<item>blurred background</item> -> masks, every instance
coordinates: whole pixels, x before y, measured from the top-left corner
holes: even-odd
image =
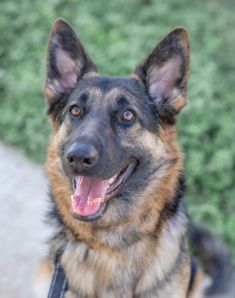
[[[0,0],[0,140],[15,147],[17,151],[13,151],[1,143],[4,148],[0,162],[8,162],[0,175],[4,175],[20,150],[25,156],[20,155],[27,165],[32,161],[43,165],[50,129],[46,116],[46,110],[44,104],[43,88],[45,77],[45,59],[48,36],[53,22],[59,16],[65,18],[72,24],[92,58],[97,64],[101,73],[113,75],[128,75],[163,36],[176,26],[185,26],[189,32],[191,44],[191,75],[189,87],[189,100],[188,105],[178,119],[179,135],[185,158],[187,185],[186,201],[189,214],[197,222],[207,227],[225,240],[235,260],[235,94],[235,15],[235,4],[233,0],[199,0],[195,1],[183,0],[89,0],[58,0],[42,1],[24,0],[18,1]],[[13,178],[17,179],[17,171],[8,173]],[[10,236],[14,238],[19,231],[13,229]],[[5,202],[10,210],[9,204],[15,204],[13,193],[11,203]],[[31,223],[28,213],[24,219],[26,223]],[[33,179],[32,186],[37,188],[37,179]],[[12,182],[10,178],[7,182],[2,183],[3,187]],[[39,188],[35,195],[39,195],[43,188]],[[31,202],[32,207],[40,211],[38,207]],[[20,230],[21,221],[16,223]],[[32,167],[31,173],[33,177],[35,171]],[[24,183],[25,179],[20,184],[21,189]],[[1,196],[0,200],[7,200]],[[11,152],[11,157],[7,156]]]

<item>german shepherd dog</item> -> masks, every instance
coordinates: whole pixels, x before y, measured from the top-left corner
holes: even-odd
[[[187,241],[188,220],[182,199],[184,188],[184,171],[181,151],[178,144],[175,122],[178,114],[187,103],[187,83],[189,75],[189,45],[188,34],[184,28],[177,28],[164,37],[146,59],[141,62],[130,77],[114,77],[99,75],[96,66],[87,53],[71,26],[62,19],[58,19],[53,26],[49,41],[47,60],[47,76],[45,90],[48,103],[48,112],[54,131],[49,146],[46,167],[50,182],[52,203],[50,217],[57,229],[51,242],[51,255],[52,261],[59,252],[61,265],[68,280],[68,289],[65,294],[66,298],[86,297],[112,298],[145,298],[158,297],[165,298],[206,297],[200,296],[197,284],[198,276],[190,283],[191,264]]]

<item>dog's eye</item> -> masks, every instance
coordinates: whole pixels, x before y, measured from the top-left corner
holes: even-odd
[[[75,117],[76,117],[80,116],[82,111],[80,107],[76,105],[72,105],[74,106],[71,106],[69,110],[71,115]]]
[[[134,121],[136,118],[135,112],[129,109],[127,110],[125,110],[121,116],[121,119],[124,121],[131,122],[129,121]]]

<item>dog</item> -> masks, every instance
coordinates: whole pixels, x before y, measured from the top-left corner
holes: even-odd
[[[69,298],[85,297],[118,298],[150,298],[154,297],[169,298],[217,297],[214,293],[206,294],[202,285],[204,273],[200,266],[193,270],[188,245],[188,230],[189,220],[183,203],[184,185],[184,170],[181,150],[177,142],[176,120],[180,112],[187,102],[187,84],[189,76],[189,41],[187,31],[183,28],[176,28],[163,38],[146,58],[136,68],[130,77],[114,77],[99,75],[95,64],[87,53],[72,27],[64,19],[57,19],[53,26],[49,39],[47,59],[47,75],[45,87],[49,117],[53,127],[53,131],[48,150],[46,168],[50,183],[51,208],[49,217],[56,230],[50,242],[50,259],[53,263],[57,258],[68,283],[64,297]],[[194,233],[193,240],[197,239],[199,234]]]

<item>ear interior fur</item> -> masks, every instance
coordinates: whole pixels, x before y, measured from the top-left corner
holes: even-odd
[[[172,113],[176,114],[186,105],[187,97],[187,84],[189,73],[189,44],[187,32],[184,28],[177,28],[171,32],[156,46],[148,57],[136,68],[135,73],[141,80],[145,84],[150,97],[157,106],[161,108],[161,111],[171,110]]]
[[[96,67],[89,57],[76,34],[70,25],[62,19],[58,19],[53,26],[49,39],[47,59],[47,77],[45,89],[45,93],[49,100],[52,99],[57,99],[75,87],[77,80],[81,77],[86,73],[90,71],[96,71]]]

